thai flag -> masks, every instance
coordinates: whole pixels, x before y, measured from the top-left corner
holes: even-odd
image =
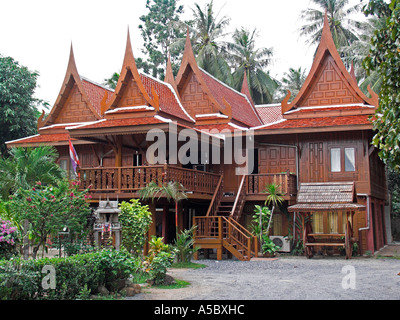
[[[76,167],[80,165],[79,158],[73,145],[70,139],[69,140],[69,150],[71,161],[72,166],[74,170],[75,175],[76,173]]]

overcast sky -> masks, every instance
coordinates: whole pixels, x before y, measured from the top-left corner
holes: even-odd
[[[73,45],[78,71],[81,75],[100,83],[115,72],[119,72],[122,65],[128,26],[130,30],[132,44],[135,56],[142,56],[140,49],[143,43],[138,27],[140,23],[139,17],[147,12],[145,5],[147,0],[70,0],[66,1],[44,0],[14,0],[2,2],[0,17],[0,55],[11,56],[21,64],[40,73],[36,97],[43,99],[53,105],[59,93],[66,71],[71,41]],[[302,24],[299,16],[302,9],[306,9],[310,4],[310,0],[290,0],[286,1],[268,0],[214,0],[215,11],[222,9],[221,13],[231,18],[229,31],[242,26],[251,30],[255,27],[259,30],[258,47],[273,47],[275,61],[271,69],[271,74],[279,79],[290,67],[310,69],[315,48],[305,45],[305,38],[299,38],[298,29]],[[196,2],[203,8],[210,0],[179,0],[185,9],[184,19],[191,18],[191,10]],[[360,0],[350,0],[355,5]]]

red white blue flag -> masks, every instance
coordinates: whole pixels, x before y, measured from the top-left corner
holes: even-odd
[[[77,154],[75,149],[70,139],[69,142],[69,150],[71,161],[72,166],[74,170],[75,175],[76,173],[76,167],[80,165],[79,160],[78,154]]]

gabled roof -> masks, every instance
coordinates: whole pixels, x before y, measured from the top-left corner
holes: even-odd
[[[114,92],[108,103],[102,104],[101,113],[103,116],[108,111],[121,108],[131,108],[137,106],[146,106],[153,107],[155,112],[161,112],[185,121],[194,123],[194,121],[180,103],[172,85],[154,78],[144,73],[140,74],[137,68],[131,45],[130,35],[128,29],[127,42],[123,64],[118,82]]]
[[[91,121],[101,118],[98,108],[97,101],[97,94],[101,94],[99,91],[105,92],[106,88],[93,89],[94,84],[86,80],[82,81],[77,70],[73,50],[72,44],[71,44],[69,60],[65,77],[60,92],[52,109],[47,117],[43,121],[44,115],[44,111],[38,121],[38,128],[57,123],[64,122],[64,119],[58,119],[61,113],[66,112],[71,113],[66,115],[66,117],[80,117],[82,122],[84,117],[86,121]],[[77,106],[79,103],[79,110],[71,111],[73,110],[65,110],[66,104],[74,93],[80,96],[80,101],[77,102]],[[94,91],[97,93],[93,95]],[[72,113],[76,112],[76,114]]]
[[[356,104],[365,104],[378,107],[378,95],[368,88],[372,98],[368,98],[359,88],[353,76],[347,70],[342,61],[334,43],[330,30],[327,14],[326,12],[324,20],[324,24],[320,43],[315,56],[313,64],[304,84],[292,103],[288,103],[291,94],[289,90],[287,97],[282,102],[282,113],[284,114],[288,111],[302,107],[306,108],[311,107],[329,105]]]
[[[196,61],[193,51],[188,31],[181,65],[175,81],[178,92],[182,100],[187,83],[193,76],[201,89],[201,93],[199,92],[194,94],[207,97],[209,104],[206,114],[215,114],[219,113],[228,117],[227,121],[236,122],[240,125],[250,127],[263,124],[249,98],[244,94],[237,91],[223,83],[199,67]],[[192,110],[191,115],[194,117],[205,112],[196,113]]]
[[[324,183],[301,183],[299,189],[297,196],[296,205],[287,207],[289,212],[302,212],[334,210],[366,210],[364,205],[357,204],[357,196],[354,182],[328,182]]]

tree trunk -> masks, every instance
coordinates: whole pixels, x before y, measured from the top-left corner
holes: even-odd
[[[28,260],[29,258],[29,237],[27,233],[29,226],[29,222],[28,220],[24,220],[24,224],[23,231],[24,229],[23,247],[23,258],[24,260]]]
[[[270,225],[272,220],[275,207],[276,206],[272,206],[271,214],[270,217],[268,225],[266,232],[267,236],[270,228]]]

